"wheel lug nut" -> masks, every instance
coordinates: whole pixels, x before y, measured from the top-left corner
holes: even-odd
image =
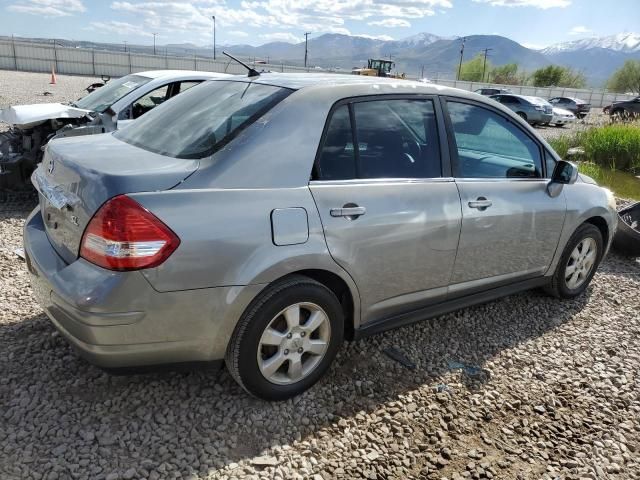
[[[288,339],[292,338],[292,333],[288,333],[287,336]]]
[[[307,334],[305,332],[301,332],[300,336],[301,334],[301,337],[303,337]]]
[[[300,347],[298,350],[298,353],[303,353],[303,348]]]
[[[289,350],[287,349],[284,350],[284,355],[288,355],[289,354]]]

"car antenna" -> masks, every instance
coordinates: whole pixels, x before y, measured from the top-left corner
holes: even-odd
[[[261,75],[258,71],[253,68],[252,68],[238,59],[228,53],[224,51],[222,53],[238,63],[243,66],[248,70],[248,77],[253,77]]]

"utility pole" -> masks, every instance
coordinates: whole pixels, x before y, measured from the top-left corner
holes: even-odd
[[[308,35],[312,33],[308,32],[305,32],[307,33],[304,33],[305,39],[305,51],[304,64],[305,68],[307,67],[308,51]]]
[[[460,59],[457,77],[457,80],[460,80],[461,68],[463,60],[464,49],[465,45],[466,37],[463,37],[462,40],[461,48],[460,53]]]
[[[153,37],[153,54],[156,55],[156,39],[157,33],[152,33]]]
[[[213,25],[213,60],[216,60],[216,17],[212,15]]]
[[[486,81],[485,80],[486,65],[488,52],[494,49],[490,48],[486,48],[483,50],[484,54],[483,73],[482,78],[482,82]]]

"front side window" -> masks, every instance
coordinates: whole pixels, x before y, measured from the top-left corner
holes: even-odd
[[[542,161],[539,147],[528,135],[506,118],[486,108],[459,102],[449,101],[447,104],[457,148],[457,157],[456,176],[464,178],[542,178]]]
[[[315,178],[325,180],[339,180],[359,178],[365,179],[378,178],[431,178],[441,176],[440,152],[437,127],[433,104],[432,100],[416,99],[393,99],[358,102],[351,105],[342,105],[335,110],[329,122],[317,165]],[[353,126],[351,122],[350,107],[353,113]]]
[[[165,101],[168,96],[169,85],[164,85],[148,93],[137,100],[132,105],[132,118],[136,119],[140,117]]]
[[[139,88],[143,85],[151,81],[151,78],[137,75],[127,75],[127,76],[109,81],[107,84],[72,104],[74,107],[95,111],[99,113],[103,113],[116,102],[128,94]]]
[[[193,159],[210,156],[227,143],[242,130],[254,122],[291,93],[289,89],[251,82],[218,80],[207,82],[200,87],[190,89],[168,102],[154,109],[127,128],[113,134],[117,138],[140,148],[171,157]]]

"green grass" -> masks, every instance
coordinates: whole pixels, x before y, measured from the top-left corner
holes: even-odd
[[[612,191],[619,197],[628,199],[632,199],[640,201],[640,179],[631,173],[614,170],[609,169],[590,162],[581,162],[579,165],[579,172],[584,174],[592,178],[600,185],[608,188]]]
[[[616,124],[589,128],[571,135],[565,135],[547,141],[562,158],[580,162],[579,170],[594,179],[600,184],[609,188],[620,197],[640,200],[640,179],[636,177],[640,174],[640,124],[636,123],[629,124]],[[567,154],[569,149],[574,147],[582,147],[584,154],[569,158]]]

